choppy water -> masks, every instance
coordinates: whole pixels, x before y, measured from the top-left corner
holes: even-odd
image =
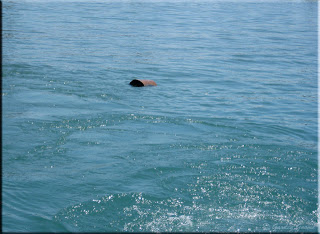
[[[88,231],[317,231],[317,30],[317,1],[151,1],[67,1],[8,1],[3,1],[2,156],[2,219],[3,231],[72,231],[77,232]],[[152,79],[158,83],[157,87],[134,88],[127,84],[134,78]]]

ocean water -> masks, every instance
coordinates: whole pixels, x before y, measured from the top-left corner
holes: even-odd
[[[13,232],[137,232],[144,231],[165,232],[230,231],[254,231],[317,232],[318,181],[317,128],[317,41],[318,1],[70,1],[31,1],[5,0],[3,4],[2,129],[2,230]],[[153,79],[159,86],[135,88],[128,84],[133,79]]]

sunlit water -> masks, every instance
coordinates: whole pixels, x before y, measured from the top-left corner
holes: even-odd
[[[3,2],[2,151],[2,219],[3,231],[85,232],[134,231],[317,231],[317,15],[318,3],[314,1],[151,1],[73,1],[7,1]],[[153,79],[159,86],[136,88],[127,85],[134,78]]]

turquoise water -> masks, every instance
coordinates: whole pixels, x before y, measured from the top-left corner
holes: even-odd
[[[3,2],[2,143],[2,231],[46,232],[171,231],[265,231],[317,231],[318,162],[317,157],[317,1],[112,1],[8,1]],[[131,79],[153,79],[159,86],[136,88],[128,85]]]

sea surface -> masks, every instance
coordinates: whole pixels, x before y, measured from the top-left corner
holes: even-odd
[[[317,45],[318,1],[144,1],[140,0],[126,1],[32,1],[4,0],[3,4],[2,117],[2,230],[9,232],[187,232],[210,231],[245,232],[249,231],[316,232],[318,198]],[[133,79],[153,79],[159,86],[136,88],[128,84]]]

